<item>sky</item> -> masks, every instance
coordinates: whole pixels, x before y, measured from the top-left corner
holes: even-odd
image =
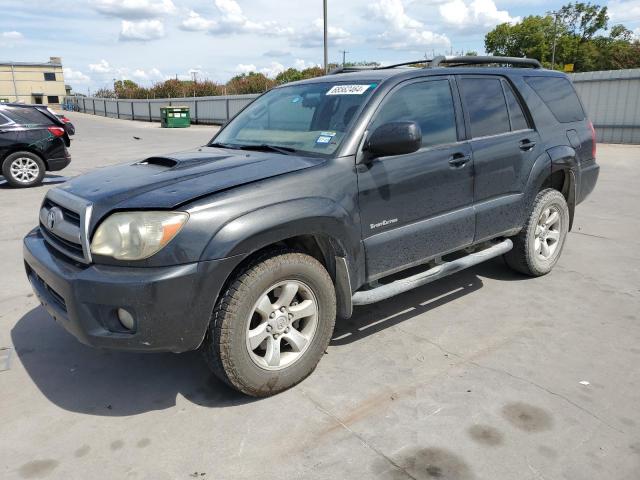
[[[258,71],[272,77],[288,67],[302,68],[322,64],[322,0],[72,0],[62,1],[40,0],[0,0],[0,61],[48,61],[50,56],[62,56],[66,83],[82,94],[112,85],[114,79],[131,79],[144,86],[170,78],[224,81],[239,73]],[[541,14],[556,9],[569,1],[551,0],[328,0],[329,22],[329,62],[341,62],[343,49],[347,51],[346,58],[353,61],[376,61],[387,64],[430,57],[437,54],[474,50],[483,53],[483,36],[501,22],[517,22],[526,15]],[[622,23],[640,36],[640,0],[599,0],[600,4],[609,6],[610,25]]]

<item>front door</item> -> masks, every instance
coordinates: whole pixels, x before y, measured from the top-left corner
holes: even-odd
[[[473,241],[475,224],[473,208],[473,169],[470,144],[463,140],[461,111],[452,94],[453,80],[444,76],[402,83],[389,93],[381,104],[367,130],[369,135],[380,125],[395,121],[415,121],[420,125],[423,137],[423,147],[415,153],[371,159],[358,165],[359,202],[362,222],[362,234],[366,255],[367,277],[370,281],[423,262],[438,255],[464,247]]]

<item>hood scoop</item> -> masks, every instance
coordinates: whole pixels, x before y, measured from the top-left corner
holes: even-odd
[[[135,164],[136,165],[145,165],[158,166],[168,168],[172,168],[179,164],[177,160],[166,157],[151,157],[146,159]]]
[[[196,156],[193,158],[184,159],[180,158],[164,157],[150,157],[142,161],[135,164],[136,165],[152,166],[163,167],[167,169],[177,169],[188,168],[223,160],[231,157],[228,155],[224,155],[214,156],[209,155],[205,156]]]

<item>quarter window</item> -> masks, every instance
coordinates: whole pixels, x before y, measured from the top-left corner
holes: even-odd
[[[420,125],[422,132],[422,146],[430,146],[457,142],[457,133],[454,106],[449,81],[444,79],[439,80],[415,83],[399,88],[382,106],[370,129],[372,132],[377,127],[386,123],[398,121],[414,121]]]
[[[534,76],[530,77],[525,77],[525,81],[530,85],[537,94],[544,102],[559,122],[566,123],[580,121],[585,118],[585,114],[580,102],[574,89],[568,79],[562,77],[540,76]]]
[[[503,80],[504,91],[508,107],[512,131],[527,129],[529,128],[527,121],[521,106],[515,95],[511,86],[507,82]]]
[[[506,101],[499,78],[462,78],[462,93],[464,104],[468,113],[471,129],[471,133],[473,138],[499,134],[511,131]]]

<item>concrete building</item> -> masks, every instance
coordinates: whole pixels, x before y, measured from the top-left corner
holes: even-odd
[[[49,62],[42,63],[32,62],[0,62],[0,102],[19,102],[31,104],[57,105],[63,102],[66,94],[61,57],[50,57]]]

